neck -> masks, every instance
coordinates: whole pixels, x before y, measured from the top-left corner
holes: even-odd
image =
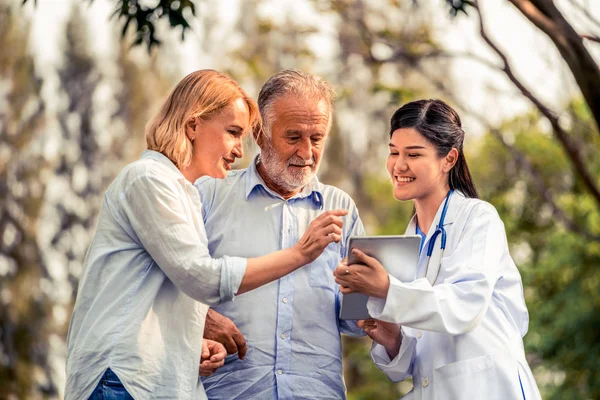
[[[180,171],[187,180],[193,184],[197,179],[204,175],[195,165],[194,163],[189,163],[191,164],[187,167],[182,169],[180,169]]]
[[[278,185],[271,179],[266,170],[262,162],[259,161],[257,167],[257,171],[265,183],[267,187],[287,200],[300,192],[303,188],[298,188],[291,191]]]
[[[417,221],[419,228],[426,234],[427,234],[434,220],[439,208],[444,201],[450,189],[447,184],[445,186],[421,198],[414,200],[415,210],[416,208]]]

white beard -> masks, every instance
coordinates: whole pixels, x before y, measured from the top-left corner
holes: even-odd
[[[274,184],[288,191],[294,191],[302,188],[310,182],[316,174],[318,168],[313,157],[311,169],[302,169],[290,167],[291,164],[299,165],[303,165],[307,164],[304,160],[297,156],[293,156],[287,160],[283,160],[272,147],[270,143],[266,143],[261,150],[260,160],[267,174]]]

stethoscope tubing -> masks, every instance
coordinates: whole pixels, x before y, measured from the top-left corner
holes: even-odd
[[[446,196],[440,219],[432,236],[428,244],[427,253],[426,252],[427,260],[425,272],[425,276],[426,278],[428,273],[430,260],[434,250],[436,241],[438,236],[441,235],[441,242],[440,246],[441,254],[440,260],[443,255],[446,245],[447,238],[447,234],[444,225],[445,219],[447,212],[450,198],[454,191],[455,190],[451,189]],[[437,279],[439,275],[439,265],[438,270],[435,279],[430,283],[433,285]]]

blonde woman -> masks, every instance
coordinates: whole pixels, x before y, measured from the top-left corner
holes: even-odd
[[[201,340],[208,306],[231,300],[238,295],[280,278],[317,258],[328,244],[340,240],[343,210],[329,211],[315,219],[299,242],[293,247],[260,257],[248,259],[234,257],[210,258],[201,211],[201,199],[192,183],[202,175],[224,178],[236,158],[242,157],[242,140],[245,134],[260,123],[257,106],[232,79],[215,71],[201,70],[188,75],[171,92],[158,114],[146,127],[147,149],[138,160],[125,167],[106,191],[95,234],[85,259],[77,298],[68,336],[66,399],[199,399],[206,398],[198,376],[201,359],[209,366],[218,366],[226,354],[222,346]]]

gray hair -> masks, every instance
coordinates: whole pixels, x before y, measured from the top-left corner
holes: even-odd
[[[255,139],[260,146],[266,139],[271,137],[271,127],[275,116],[273,114],[273,106],[276,100],[284,96],[289,95],[301,98],[314,99],[318,101],[324,100],[327,104],[329,112],[327,132],[330,130],[332,122],[333,101],[335,96],[335,92],[331,85],[318,76],[297,70],[293,69],[286,69],[272,76],[262,87],[258,97],[258,104],[263,121],[262,128],[255,132]]]

